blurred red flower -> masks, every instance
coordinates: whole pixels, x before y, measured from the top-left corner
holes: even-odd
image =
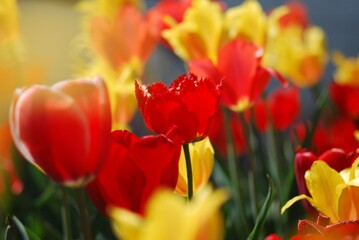
[[[15,169],[13,160],[11,152],[12,150],[13,142],[11,137],[10,128],[8,124],[3,124],[5,125],[0,125],[0,199],[5,192],[7,187],[5,183],[9,182],[9,187],[12,193],[17,195],[21,193],[23,189],[23,185]]]
[[[288,26],[289,25],[297,25],[301,27],[301,28],[305,28],[309,26],[309,21],[306,7],[300,2],[290,2],[285,5],[288,9],[288,12],[282,16],[279,20],[279,22],[280,26],[284,28]]]
[[[330,95],[332,100],[337,107],[339,111],[343,113],[345,115],[353,119],[359,119],[359,87],[357,86],[348,85],[340,84],[333,82],[330,87]]]
[[[150,17],[156,25],[155,25],[160,33],[161,32],[170,27],[170,21],[173,21],[177,23],[182,22],[184,13],[191,4],[191,0],[161,0],[163,1],[158,1],[158,2],[155,6],[150,9],[148,13]],[[171,48],[167,41],[162,37],[161,36],[161,40],[167,47]]]
[[[218,56],[218,63],[215,65],[208,59],[193,60],[188,63],[190,71],[191,71],[198,75],[214,79],[223,79],[223,91],[221,100],[224,105],[232,110],[241,112],[249,108],[265,89],[267,86],[271,75],[274,71],[262,67],[260,62],[263,53],[262,49],[249,42],[247,42],[237,39],[227,42],[219,51]]]
[[[209,136],[212,144],[222,157],[227,157],[227,139],[224,121],[222,112],[216,116],[215,120]],[[231,112],[230,116],[230,128],[232,132],[234,149],[237,156],[238,156],[246,151],[246,145],[243,127],[238,117],[235,113]]]
[[[136,94],[139,108],[144,118],[147,127],[157,133],[165,134],[174,127],[177,127],[177,132],[182,142],[190,142],[200,140],[208,136],[211,128],[219,109],[219,100],[221,92],[221,84],[219,80],[218,83],[206,78],[200,79],[194,74],[179,76],[168,88],[164,83],[158,82],[151,85],[139,85],[136,81]]]
[[[111,122],[111,115],[108,94],[105,84],[100,78],[62,81],[50,87],[37,85],[17,90],[10,109],[10,120],[11,132],[16,146],[24,157],[39,168],[55,181],[66,185],[77,186],[85,184],[95,176],[101,168],[107,155],[110,142]]]
[[[87,191],[92,201],[99,211],[106,215],[106,207],[111,205],[127,209],[131,211],[143,214],[146,203],[150,196],[158,187],[163,186],[173,189],[175,189],[178,177],[178,162],[180,157],[181,145],[174,143],[164,135],[152,136],[146,136],[140,139],[134,134],[127,131],[117,130],[112,133],[112,141],[110,153],[104,167],[95,180],[90,183],[87,187]]]
[[[274,129],[281,131],[285,130],[291,125],[298,115],[300,111],[300,94],[298,89],[294,87],[288,88],[279,88],[274,90],[265,101],[261,100],[257,101],[254,107],[254,112],[255,122],[258,129],[263,132],[267,130],[268,126],[268,117],[266,111],[268,111],[269,116],[272,122]],[[268,108],[268,110],[265,109]]]

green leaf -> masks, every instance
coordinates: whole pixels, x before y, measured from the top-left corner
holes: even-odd
[[[275,192],[275,190],[273,182],[269,175],[267,175],[268,183],[269,183],[269,187],[266,199],[265,200],[257,217],[254,228],[250,234],[247,239],[249,240],[258,239],[259,237],[260,232],[264,224],[266,217],[266,216],[274,198]]]
[[[23,224],[21,222],[16,216],[9,216],[8,219],[9,226],[8,227],[5,234],[5,239],[7,239],[8,234],[11,229],[12,228],[16,229],[16,230],[19,234],[20,235],[22,240],[30,240],[30,239]],[[10,229],[9,227],[10,225]]]

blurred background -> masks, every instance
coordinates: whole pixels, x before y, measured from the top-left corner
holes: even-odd
[[[64,0],[20,0],[20,12],[21,30],[26,51],[26,57],[32,61],[38,62],[44,64],[46,71],[46,78],[49,83],[73,77],[74,72],[74,63],[76,59],[76,39],[81,29],[81,18],[80,13],[76,11],[75,6],[78,1]],[[359,52],[359,16],[358,12],[359,6],[359,1],[355,0],[347,0],[343,1],[333,0],[319,0],[313,1],[307,0],[302,2],[307,6],[311,22],[323,28],[327,35],[328,47],[330,51],[334,50],[339,50],[348,56],[356,56]],[[152,64],[150,61],[150,66],[158,70],[159,77],[164,78],[171,78],[170,74],[175,75],[183,69],[171,66],[168,68],[163,68],[163,62],[158,65],[153,63],[157,59],[156,54],[166,54],[160,48],[152,57]],[[281,0],[261,0],[260,2],[265,10],[267,11],[286,2]],[[243,1],[223,1],[229,6],[238,5]],[[331,67],[329,64],[325,78],[330,78],[331,72]],[[152,0],[147,2],[147,7],[153,6],[157,1]]]

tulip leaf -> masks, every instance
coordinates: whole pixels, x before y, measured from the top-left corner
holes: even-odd
[[[255,225],[252,231],[248,237],[247,240],[259,239],[259,235],[262,228],[264,224],[266,217],[266,216],[274,198],[275,194],[275,190],[273,182],[269,175],[267,175],[269,186],[267,195],[265,200],[258,215],[256,220]]]
[[[43,192],[34,202],[35,202],[34,204],[39,207],[41,206],[49,200],[51,196],[55,193],[56,187],[57,185],[53,182],[51,180]]]
[[[26,229],[25,227],[19,219],[15,216],[9,216],[7,220],[8,222],[8,226],[5,233],[5,240],[7,239],[9,231],[12,229],[16,230],[16,231],[20,236],[22,240],[30,240],[30,239],[26,231]]]

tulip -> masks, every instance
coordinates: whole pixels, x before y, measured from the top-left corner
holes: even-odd
[[[112,132],[112,140],[110,153],[104,167],[93,182],[87,186],[87,191],[92,201],[99,211],[105,214],[107,206],[115,206],[127,209],[134,212],[142,214],[148,200],[156,189],[163,186],[174,190],[178,179],[178,163],[181,145],[176,144],[163,135],[153,136],[147,136],[140,138],[134,134],[124,130],[117,130]]]
[[[298,115],[300,110],[300,98],[298,89],[294,87],[289,87],[291,88],[283,89],[284,88],[277,89],[270,93],[270,94],[266,100],[260,100],[255,103],[254,108],[254,112],[255,122],[258,129],[263,132],[267,130],[268,126],[268,116],[272,122],[273,126],[275,130],[283,131],[290,126]]]
[[[217,53],[220,41],[222,30],[222,10],[220,5],[218,2],[206,0],[193,0],[191,6],[187,8],[186,12],[184,13],[183,20],[179,23],[164,31],[162,35],[168,42],[178,56],[184,60],[187,61],[204,58],[210,59],[213,63],[217,62]]]
[[[298,235],[293,236],[290,240],[311,240],[313,239],[332,240],[358,239],[359,235],[359,220],[351,221],[344,221],[333,224],[329,224],[325,225],[321,224],[317,221],[316,223],[308,220],[300,220],[298,223]]]
[[[10,189],[12,193],[17,195],[21,193],[23,189],[23,185],[16,171],[13,160],[11,152],[13,143],[11,137],[10,128],[8,124],[0,125],[0,197],[5,199],[4,194],[6,194],[7,184]],[[10,181],[6,181],[7,178]],[[2,207],[0,203],[0,208]]]
[[[263,57],[263,66],[270,67],[276,70],[298,87],[305,88],[315,85],[321,78],[327,59],[325,35],[324,31],[320,28],[316,26],[307,26],[306,14],[303,7],[299,7],[293,4],[288,6],[284,6],[274,9],[268,17],[268,29],[267,42],[264,48],[265,53]]]
[[[359,119],[359,109],[358,104],[356,104],[359,100],[359,57],[355,58],[347,58],[337,51],[333,56],[333,61],[336,66],[336,70],[334,74],[334,81],[330,87],[330,94],[331,98],[338,109],[341,112],[353,119]]]
[[[200,79],[193,74],[188,75],[181,75],[168,87],[164,84],[160,82],[155,83],[151,85],[140,85],[136,82],[136,94],[139,108],[144,118],[147,127],[157,133],[165,134],[175,127],[177,128],[177,135],[182,143],[187,143],[201,140],[208,136],[211,128],[219,109],[219,100],[221,92],[221,82],[217,83],[207,78]]]
[[[303,194],[293,198],[286,203],[282,208],[282,213],[294,203],[299,200],[305,199],[308,200],[311,205],[318,210],[318,212],[330,219],[330,223],[335,223],[343,221],[356,221],[359,217],[359,207],[358,203],[359,189],[357,168],[359,163],[359,156],[354,162],[351,167],[338,172],[323,161],[319,160],[314,162],[309,170],[305,173],[306,186],[310,194],[310,196]]]
[[[305,174],[307,170],[309,170],[315,161],[320,160],[326,162],[330,167],[335,169],[338,172],[342,170],[350,167],[353,160],[354,154],[352,153],[347,153],[341,149],[336,148],[332,148],[324,153],[318,157],[310,151],[306,150],[298,150],[295,156],[294,164],[295,170],[295,175],[296,181],[298,188],[299,194],[305,194],[309,195],[310,194],[307,187],[305,183]],[[307,211],[313,215],[318,213],[313,207],[312,208],[306,200],[303,203]]]
[[[218,63],[216,64],[211,63],[207,58],[189,62],[189,67],[190,71],[199,76],[206,77],[213,79],[223,79],[223,91],[221,101],[225,106],[236,112],[242,112],[252,106],[268,85],[272,71],[261,66],[262,49],[251,43],[237,39],[229,42],[219,49],[218,56]],[[284,79],[279,78],[284,84]]]
[[[151,20],[148,15],[143,15],[132,6],[126,6],[120,9],[113,20],[111,20],[105,17],[94,17],[90,22],[90,38],[92,46],[97,53],[115,69],[120,68],[122,64],[134,61],[145,62],[154,48],[159,37],[157,30],[151,27]]]
[[[198,192],[207,184],[212,172],[214,163],[214,150],[208,137],[201,141],[189,144],[189,150],[191,157],[191,162],[193,174],[193,188],[194,194]],[[179,173],[177,185],[175,191],[183,196],[188,194],[187,190],[188,184],[185,156],[183,149],[182,149],[180,158],[179,163]]]
[[[50,87],[36,85],[17,90],[10,109],[10,119],[11,133],[17,148],[23,156],[55,181],[68,186],[80,186],[84,185],[94,178],[100,170],[107,155],[110,141],[111,117],[108,94],[104,83],[100,78],[62,81]]]
[[[359,57],[354,58],[346,57],[339,52],[335,52],[332,57],[333,62],[335,65],[334,81],[340,85],[344,85],[356,87],[359,87]]]
[[[144,216],[142,217],[127,210],[113,207],[108,210],[112,220],[112,226],[116,236],[120,239],[133,240],[146,240],[155,239],[160,240],[175,239],[198,240],[203,239],[214,240],[223,239],[224,231],[224,225],[220,210],[221,205],[228,199],[228,193],[222,189],[213,191],[210,187],[206,186],[198,195],[194,197],[192,201],[188,203],[182,198],[173,194],[172,192],[166,189],[162,189],[156,192],[147,204]]]
[[[259,46],[263,46],[265,42],[266,37],[267,25],[267,17],[261,6],[259,2],[255,0],[250,1],[245,1],[237,6],[228,8],[224,15],[224,21],[223,25],[224,31],[228,39],[240,39],[244,40],[249,41]]]

